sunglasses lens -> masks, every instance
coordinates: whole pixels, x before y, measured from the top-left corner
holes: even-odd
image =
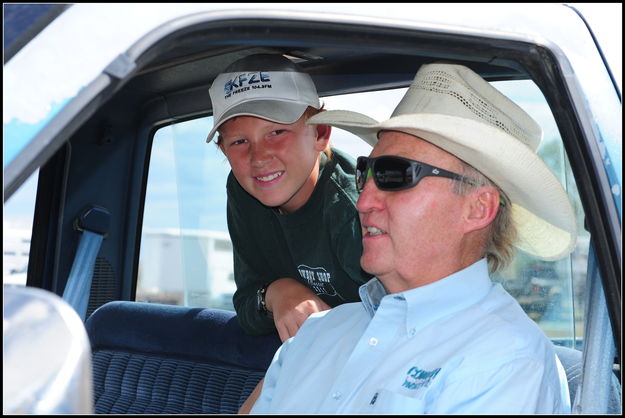
[[[365,183],[367,179],[367,169],[368,157],[358,157],[356,167],[356,183],[357,191],[362,191],[364,187]]]
[[[377,187],[382,190],[393,191],[401,188],[412,183],[412,172],[410,162],[391,157],[382,157],[375,161],[373,169]]]

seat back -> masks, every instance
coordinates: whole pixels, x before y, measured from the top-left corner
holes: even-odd
[[[575,349],[554,345],[554,349],[566,373],[569,389],[570,399],[571,405],[574,405],[574,400],[582,378],[583,370],[583,356],[581,351]],[[621,414],[621,384],[616,374],[611,374],[611,379],[609,385],[609,397],[607,414]]]
[[[115,301],[98,308],[87,320],[86,325],[92,348],[94,375],[94,397],[96,413],[131,413],[135,414],[174,413],[230,414],[236,412],[263,376],[281,342],[277,333],[263,336],[250,336],[241,329],[234,312],[216,309],[194,308],[137,302]]]
[[[582,352],[578,350],[557,345],[553,345],[554,349],[566,373],[569,390],[570,400],[570,404],[573,405],[574,398],[577,391],[582,373]]]

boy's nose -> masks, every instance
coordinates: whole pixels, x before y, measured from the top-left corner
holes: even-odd
[[[272,159],[272,155],[267,148],[261,145],[255,144],[251,146],[250,158],[251,164],[255,167],[261,167],[265,164]]]

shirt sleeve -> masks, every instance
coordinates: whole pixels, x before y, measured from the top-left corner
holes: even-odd
[[[354,216],[349,219],[338,232],[336,239],[336,247],[334,250],[341,267],[346,273],[349,278],[359,285],[363,284],[370,280],[373,276],[365,272],[360,265],[360,257],[362,253],[362,239],[361,226],[357,212],[353,210]]]
[[[273,359],[264,377],[264,380],[261,392],[258,398],[252,407],[249,413],[258,414],[262,414],[273,413],[271,408],[275,390],[277,384],[282,370],[282,366],[285,359],[288,347],[291,343],[292,337],[283,343],[278,349],[274,355]]]
[[[230,173],[227,184],[228,197],[227,202],[227,218],[229,231],[233,246],[234,277],[237,288],[233,297],[233,304],[236,311],[239,324],[248,333],[254,335],[266,334],[275,330],[274,320],[257,312],[257,291],[263,285],[270,282],[269,278],[263,276],[262,272],[267,270],[267,266],[254,268],[253,256],[258,253],[258,249],[254,248],[255,243],[251,238],[254,234],[250,231],[250,227],[247,223],[249,219],[242,214],[245,210],[245,202],[239,202],[232,191],[233,187],[239,187]]]
[[[359,286],[365,283],[373,277],[362,269],[360,265],[360,260],[362,253],[362,236],[361,225],[356,205],[359,195],[356,189],[354,180],[355,172],[355,161],[347,160],[338,150],[334,149],[337,162],[334,170],[335,172],[330,181],[333,186],[332,191],[337,195],[327,200],[325,211],[327,211],[327,226],[332,234],[332,250],[339,264],[341,270],[355,283]],[[355,300],[359,300],[357,293]]]
[[[242,328],[248,333],[252,335],[259,335],[268,333],[274,331],[275,327],[273,319],[262,315],[258,312],[257,305],[257,290],[265,283],[259,277],[246,263],[243,257],[241,257],[237,249],[233,245],[234,267],[235,280],[237,287],[233,297],[233,304],[237,313],[237,319]]]
[[[521,358],[507,363],[500,367],[486,370],[476,370],[471,375],[460,378],[456,375],[453,380],[444,384],[441,392],[433,399],[425,412],[436,414],[541,414],[569,413],[568,402],[564,402],[561,398],[560,385],[557,374],[545,373],[545,365],[532,359],[525,359]]]

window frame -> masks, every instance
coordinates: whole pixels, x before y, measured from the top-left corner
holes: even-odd
[[[331,42],[344,46],[358,37],[376,40],[372,43],[356,44],[361,48],[384,47],[410,55],[422,54],[429,55],[436,45],[454,45],[438,58],[449,58],[446,54],[462,56],[462,51],[485,44],[501,58],[490,63],[514,64],[524,69],[540,87],[552,110],[565,144],[567,154],[573,166],[590,232],[597,241],[598,267],[601,273],[616,343],[620,351],[621,323],[620,296],[620,216],[610,189],[611,182],[606,173],[600,150],[602,140],[599,129],[591,123],[594,115],[610,112],[585,99],[589,85],[577,75],[567,57],[558,46],[530,36],[500,37],[499,33],[449,26],[444,29],[416,23],[402,23],[400,27],[393,27],[390,23],[372,20],[362,24],[356,18],[344,20],[333,15],[309,17],[304,13],[292,18],[270,13],[262,14],[260,20],[252,13],[246,16],[225,13],[217,17],[213,14],[199,15],[181,25],[176,19],[145,37],[101,74],[55,117],[50,125],[36,137],[28,151],[7,168],[9,194],[19,183],[22,177],[62,146],[96,110],[99,103],[106,102],[135,75],[135,70],[197,31],[205,31],[207,45],[240,43],[247,46],[261,42],[282,45],[290,42],[327,44]],[[210,113],[210,105],[203,86],[172,94],[163,93],[149,102],[137,103],[141,108],[133,145],[134,163],[127,174],[132,179],[127,191],[127,217],[119,228],[123,230],[123,247],[118,248],[120,276],[136,280],[143,210],[141,201],[144,197],[150,133],[157,126]],[[59,247],[53,257],[45,253],[51,245],[73,241],[68,239],[69,214],[63,214],[65,202],[65,184],[55,183],[60,192],[57,197],[46,196],[41,199],[62,199],[58,202],[37,204],[37,212],[42,218],[34,220],[43,232],[34,239],[30,252],[45,258],[39,265],[48,265],[55,273],[64,269],[59,264],[67,265],[68,249]],[[45,211],[50,209],[58,211],[64,220],[57,225],[47,225]],[[121,298],[134,299],[134,282],[123,280]],[[41,266],[29,276],[31,283],[49,283]],[[389,84],[400,85],[405,82],[403,75],[394,80],[387,80],[376,87]],[[470,63],[477,65],[491,54],[471,58]],[[343,88],[356,91],[364,88],[355,82]],[[57,290],[63,285],[62,280],[49,286]],[[323,76],[317,76],[316,84],[324,86]],[[339,34],[351,31],[350,37],[342,39]],[[228,28],[228,39],[224,39],[223,28]],[[294,34],[290,39],[285,36],[287,32]]]

